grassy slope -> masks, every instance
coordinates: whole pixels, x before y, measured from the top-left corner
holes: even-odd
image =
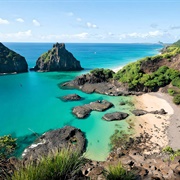
[[[154,62],[154,66],[156,66],[156,62],[162,61],[164,62],[168,62],[168,60],[170,64],[172,58],[179,54],[180,54],[180,40],[168,47],[164,49],[162,53],[163,54],[150,57],[147,57],[139,60],[133,63],[127,64],[124,68],[117,72],[114,76],[115,79],[128,84],[130,90],[143,91],[152,91],[156,90],[160,87],[162,87],[171,83],[174,86],[178,88],[171,88],[174,92],[173,96],[174,95],[176,96],[174,101],[176,104],[180,104],[180,97],[178,89],[180,88],[180,71],[164,66],[159,67],[156,71],[148,73],[143,72],[141,67],[143,63],[147,62],[147,69],[151,67],[148,67],[148,62],[152,64],[152,60]]]

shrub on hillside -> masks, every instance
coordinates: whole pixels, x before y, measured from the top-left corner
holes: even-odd
[[[14,151],[17,145],[16,143],[16,139],[14,138],[10,135],[7,135],[0,137],[0,158],[8,158]]]
[[[90,73],[97,77],[99,77],[105,79],[113,78],[113,76],[115,73],[111,70],[109,69],[97,68],[92,70],[91,69]]]
[[[109,180],[133,180],[135,179],[135,175],[131,172],[126,170],[122,165],[120,162],[115,166],[109,166],[108,170],[106,171],[108,172],[105,172],[106,179]]]
[[[71,150],[62,150],[59,152],[57,151],[53,153],[46,157],[42,157],[39,162],[40,163],[34,164],[29,164],[25,167],[21,167],[21,168],[14,172],[14,175],[10,178],[13,180],[56,180],[63,179],[61,180],[73,179],[80,171],[80,170],[85,163],[86,162],[85,158],[80,155],[80,154],[76,152],[72,152]]]
[[[173,101],[175,104],[179,105],[180,103],[180,94],[178,94],[174,96]]]

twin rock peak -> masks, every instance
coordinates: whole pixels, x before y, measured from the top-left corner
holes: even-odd
[[[77,60],[73,55],[73,54],[66,50],[65,45],[64,43],[58,43],[54,44],[52,49],[47,52],[46,52],[39,57],[34,68],[29,69],[31,70],[40,71],[40,72],[57,71],[78,71],[83,69],[80,64],[80,61]],[[27,72],[28,70],[28,66],[26,61],[24,57],[11,50],[5,46],[1,43],[0,44],[0,74],[7,73],[18,73]]]

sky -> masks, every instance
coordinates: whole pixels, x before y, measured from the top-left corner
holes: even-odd
[[[159,41],[166,43],[171,43],[180,39],[180,0],[0,0],[0,42],[71,42],[94,43],[156,43]]]

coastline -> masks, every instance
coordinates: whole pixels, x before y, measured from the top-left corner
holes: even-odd
[[[141,109],[149,111],[159,110],[163,108],[167,113],[166,115],[146,114],[142,116],[136,117],[135,118],[135,136],[137,136],[144,133],[148,133],[151,137],[150,141],[157,144],[162,148],[168,146],[168,145],[174,149],[179,149],[180,147],[180,143],[178,144],[179,139],[180,135],[180,121],[178,118],[180,115],[179,107],[174,104],[173,105],[172,98],[167,94],[163,93],[159,91],[160,92],[153,92],[141,95],[141,96],[134,97],[135,108],[137,109]]]

